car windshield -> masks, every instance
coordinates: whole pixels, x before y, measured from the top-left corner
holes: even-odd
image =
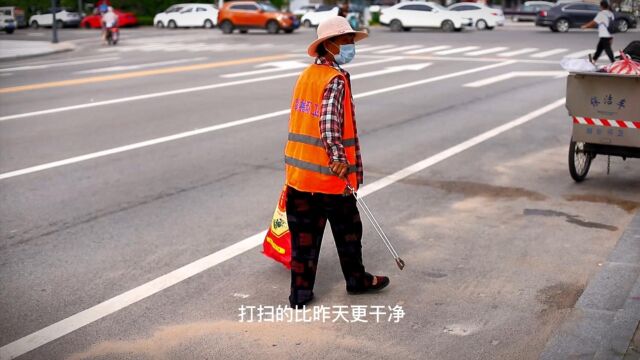
[[[270,4],[261,3],[260,5],[262,9],[266,12],[278,12],[279,10],[272,5]]]
[[[181,10],[183,8],[180,6],[172,6],[170,7],[165,11],[166,13],[177,12]]]

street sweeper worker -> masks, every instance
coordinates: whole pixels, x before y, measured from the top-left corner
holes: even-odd
[[[341,66],[351,61],[355,55],[355,43],[367,37],[367,33],[354,31],[344,17],[335,16],[320,23],[317,29],[317,39],[308,46],[308,53],[316,61],[303,71],[298,79],[294,90],[290,114],[288,139],[285,149],[285,160],[287,192],[286,214],[291,237],[291,292],[289,298],[291,306],[298,308],[312,301],[319,253],[326,222],[330,223],[348,293],[357,294],[384,289],[389,283],[388,277],[371,275],[365,271],[362,258],[362,225],[355,197],[350,194],[347,185],[356,190],[363,181],[363,171],[349,74]]]

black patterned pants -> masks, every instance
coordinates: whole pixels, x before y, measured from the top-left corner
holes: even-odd
[[[291,294],[289,298],[291,305],[303,303],[312,298],[320,249],[326,222],[330,223],[347,289],[351,291],[361,289],[369,285],[372,280],[372,276],[365,272],[362,259],[362,224],[354,197],[349,196],[302,192],[288,186],[287,191],[287,203],[286,207],[288,224],[291,235],[292,254],[291,267]]]

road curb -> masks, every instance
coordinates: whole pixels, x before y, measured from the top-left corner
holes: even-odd
[[[14,55],[11,54],[7,55],[3,54],[4,51],[13,51],[6,48],[6,44],[16,41],[14,40],[7,40],[2,42],[3,46],[3,52],[0,52],[0,61],[14,60],[30,58],[43,56],[70,51],[76,50],[76,45],[70,42],[63,42],[55,44],[47,43],[49,44],[41,44],[45,48],[36,52],[28,53],[25,49],[25,53],[19,53],[20,49],[16,50],[12,50],[19,52]]]
[[[609,256],[608,260],[588,284],[569,317],[549,340],[539,359],[544,360],[577,358],[584,359],[621,359],[635,358],[633,354],[628,354],[631,342],[640,322],[640,212],[637,212]]]

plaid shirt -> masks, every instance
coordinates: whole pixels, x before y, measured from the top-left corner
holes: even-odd
[[[330,82],[324,90],[321,110],[320,125],[321,138],[328,156],[331,162],[340,162],[347,163],[347,160],[342,142],[342,130],[344,119],[344,112],[343,103],[345,88],[345,81],[340,77],[336,76]],[[356,164],[350,164],[356,166],[356,175],[358,184],[363,184],[363,168],[357,131],[355,121],[355,109],[352,96],[351,100],[352,106],[352,116],[355,136]],[[350,74],[341,68],[337,63],[330,61],[323,57],[318,57],[315,63],[330,66],[339,71],[345,76],[350,88]]]

